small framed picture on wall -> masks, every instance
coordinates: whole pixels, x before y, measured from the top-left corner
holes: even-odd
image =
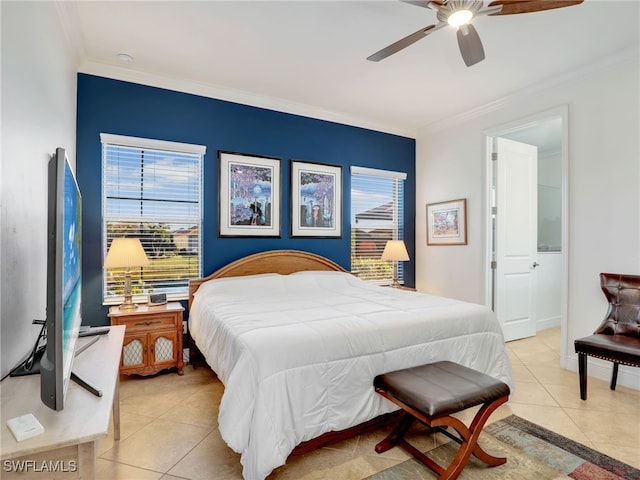
[[[319,163],[296,161],[291,161],[291,237],[341,237],[342,211],[342,167]]]
[[[426,205],[427,223],[427,245],[467,245],[466,199],[455,200],[430,204]]]
[[[250,155],[219,151],[219,237],[250,237],[254,236],[269,237],[281,237],[280,217],[281,209],[280,189],[281,185],[281,162],[280,158]]]

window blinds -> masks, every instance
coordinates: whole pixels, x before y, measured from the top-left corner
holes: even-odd
[[[351,170],[351,269],[363,279],[383,284],[392,282],[393,268],[391,263],[380,259],[387,240],[402,240],[404,227],[404,182],[407,173],[358,167],[353,166]],[[398,261],[398,279],[403,280],[403,263]]]
[[[148,266],[132,269],[133,294],[139,296],[151,293],[166,293],[170,299],[187,299],[189,278],[201,277],[201,211],[202,159],[206,148],[202,146],[102,134],[103,188],[103,256],[107,253],[113,239],[119,237],[139,237],[150,262]],[[117,303],[122,299],[123,280],[122,271],[115,270],[104,271],[103,296],[105,303]]]

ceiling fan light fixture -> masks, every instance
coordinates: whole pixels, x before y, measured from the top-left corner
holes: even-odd
[[[485,55],[481,40],[471,20],[477,16],[492,15],[508,15],[535,12],[576,5],[584,2],[586,0],[490,0],[486,9],[483,0],[400,0],[402,1],[435,11],[438,20],[437,24],[427,26],[399,40],[368,57],[367,60],[376,62],[402,50],[428,35],[448,25],[454,26],[457,30],[456,34],[461,54],[466,65],[471,66],[483,60]]]
[[[449,25],[456,27],[466,24],[472,19],[474,15],[472,11],[467,9],[461,9],[453,12],[448,16],[447,21]]]

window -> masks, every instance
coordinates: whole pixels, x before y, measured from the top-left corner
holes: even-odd
[[[393,270],[391,263],[380,259],[387,240],[403,240],[404,184],[406,173],[357,167],[352,166],[351,174],[351,270],[355,272],[364,280],[385,284],[392,282]],[[403,262],[398,262],[398,279],[403,282]]]
[[[150,265],[132,269],[132,282],[134,298],[154,293],[166,293],[168,298],[176,300],[188,298],[188,279],[201,277],[201,247],[202,215],[201,211],[202,159],[207,147],[106,134],[101,134],[103,171],[102,199],[103,217],[103,255],[107,253],[113,239],[119,237],[140,237]],[[121,303],[123,294],[123,272],[116,270],[104,271],[103,292],[104,303]]]

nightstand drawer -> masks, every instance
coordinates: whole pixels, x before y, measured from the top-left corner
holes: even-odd
[[[139,317],[128,317],[120,318],[117,323],[126,325],[127,329],[127,332],[139,330],[147,330],[150,328],[156,328],[164,326],[168,326],[173,327],[177,326],[179,314],[157,314],[152,316],[147,316],[143,318]]]

